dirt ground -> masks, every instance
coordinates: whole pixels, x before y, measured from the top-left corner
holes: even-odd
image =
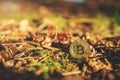
[[[19,3],[13,2],[8,2],[0,1],[0,12],[1,10],[0,17],[0,80],[119,80],[120,78],[120,25],[119,23],[120,19],[120,15],[119,11],[114,14],[106,15],[108,13],[100,13],[99,9],[96,8],[95,12],[84,5],[79,6],[79,4],[75,4],[71,3],[67,4],[67,7],[64,6],[66,4],[62,4],[63,6],[58,5],[58,3],[52,7],[51,3],[47,4],[43,3],[39,3],[17,2]],[[8,7],[9,4],[9,9]]]

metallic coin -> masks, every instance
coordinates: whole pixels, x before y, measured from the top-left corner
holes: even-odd
[[[74,41],[70,44],[70,46],[69,51],[71,56],[74,58],[87,58],[90,52],[90,50],[88,42],[85,40],[76,40]]]

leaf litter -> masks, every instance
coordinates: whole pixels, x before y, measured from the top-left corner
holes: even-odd
[[[9,79],[18,80],[28,80],[26,79],[33,80],[62,80],[66,80],[72,77],[73,78],[75,78],[70,75],[72,75],[76,77],[75,79],[86,80],[97,80],[101,79],[104,80],[108,79],[112,80],[119,79],[120,73],[120,63],[119,65],[120,57],[120,35],[118,35],[119,31],[120,30],[116,30],[115,35],[111,35],[110,30],[106,31],[108,35],[104,35],[102,34],[106,34],[101,26],[103,32],[104,33],[100,34],[99,30],[97,34],[94,28],[94,27],[100,23],[95,23],[93,22],[97,20],[85,19],[74,19],[64,20],[60,17],[58,21],[53,22],[46,18],[45,19],[46,23],[45,21],[44,23],[44,18],[42,23],[40,23],[39,19],[33,19],[30,21],[26,19],[21,21],[20,23],[14,21],[16,20],[10,20],[6,23],[8,24],[3,24],[0,29],[1,33],[0,34],[0,77],[1,75],[0,80],[11,80]],[[66,27],[65,21],[67,21],[67,25],[70,28],[56,25],[63,20],[63,21]],[[58,31],[58,26],[59,26],[59,30]],[[33,21],[32,23],[31,25],[31,21]]]

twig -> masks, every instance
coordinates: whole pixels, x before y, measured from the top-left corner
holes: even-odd
[[[80,74],[82,72],[80,71],[73,71],[71,72],[66,72],[61,74],[64,76],[72,75],[76,74]]]
[[[50,43],[56,40],[57,36],[57,27],[55,27],[55,35],[54,39],[53,39],[50,41],[44,43],[40,43],[43,45]]]
[[[16,43],[10,43],[12,42],[8,43],[9,42],[5,43],[2,43],[2,45],[14,45],[12,44],[16,45],[17,43],[17,45],[26,44],[27,46],[27,43],[22,43],[24,42],[18,43],[20,42]]]

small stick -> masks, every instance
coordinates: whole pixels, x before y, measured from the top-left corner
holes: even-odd
[[[64,76],[72,75],[76,74],[80,74],[82,72],[80,71],[73,71],[71,72],[66,72],[61,74]]]

